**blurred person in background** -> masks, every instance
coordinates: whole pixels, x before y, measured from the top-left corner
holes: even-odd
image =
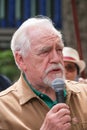
[[[81,60],[77,51],[77,50],[74,49],[70,47],[64,47],[63,50],[63,57],[65,69],[65,76],[67,80],[71,80],[80,81],[84,82],[85,81],[82,77],[81,79],[81,72],[85,70],[86,65],[85,61]]]
[[[0,91],[2,91],[9,87],[10,85],[11,87],[11,81],[7,76],[0,74]]]

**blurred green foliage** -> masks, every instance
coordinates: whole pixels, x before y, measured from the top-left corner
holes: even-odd
[[[4,74],[6,76],[13,82],[17,80],[19,76],[20,72],[15,63],[13,55],[11,51],[12,50],[6,50],[4,51],[0,51],[0,74]]]

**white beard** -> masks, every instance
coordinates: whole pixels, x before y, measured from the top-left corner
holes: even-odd
[[[54,74],[51,78],[47,77],[46,76],[43,80],[44,84],[45,84],[50,87],[52,86],[52,83],[54,79],[59,78],[65,79],[65,74],[62,75],[61,73],[56,73],[58,74]]]

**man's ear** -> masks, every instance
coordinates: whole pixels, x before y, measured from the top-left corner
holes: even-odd
[[[17,63],[21,70],[25,71],[26,70],[26,66],[23,58],[22,55],[17,52],[15,54],[15,59]]]

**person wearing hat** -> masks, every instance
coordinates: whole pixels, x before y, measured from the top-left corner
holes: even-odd
[[[81,60],[77,51],[77,50],[74,49],[70,47],[64,47],[63,50],[63,57],[65,69],[65,73],[66,79],[71,80],[76,80],[77,81],[81,73],[85,68],[86,67],[86,63],[82,60]]]

